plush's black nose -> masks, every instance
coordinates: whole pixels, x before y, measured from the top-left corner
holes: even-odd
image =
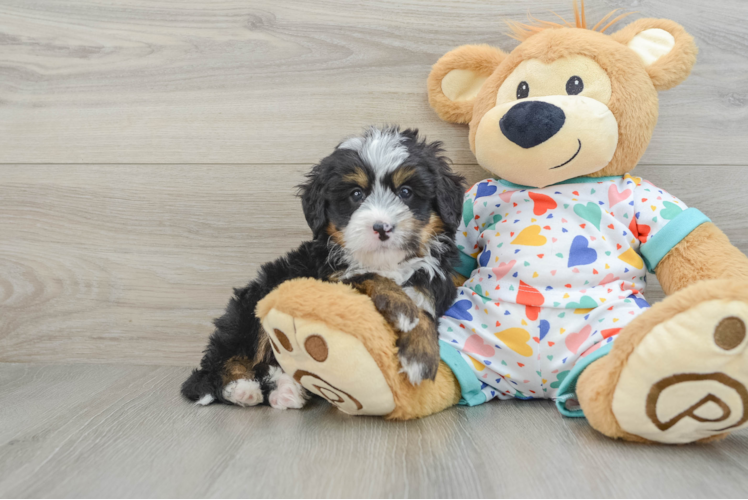
[[[382,221],[378,221],[374,223],[373,228],[374,232],[378,233],[380,241],[386,241],[389,237],[389,233],[394,229],[390,224],[381,222]]]
[[[565,122],[565,115],[562,109],[550,103],[539,101],[529,101],[516,104],[501,118],[500,123],[501,131],[509,140],[523,148],[528,149],[536,146],[546,141],[552,137],[561,129]]]

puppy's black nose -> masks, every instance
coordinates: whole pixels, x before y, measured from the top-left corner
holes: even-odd
[[[565,122],[565,114],[561,108],[550,103],[539,101],[529,101],[516,104],[501,118],[500,123],[501,131],[509,140],[523,148],[528,149],[536,146],[546,141],[552,137],[561,129]]]
[[[374,223],[373,228],[374,232],[378,233],[380,241],[386,241],[389,237],[389,233],[391,233],[394,227],[389,224],[381,222],[382,221],[378,221]]]

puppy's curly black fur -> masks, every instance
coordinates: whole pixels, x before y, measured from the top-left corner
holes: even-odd
[[[420,139],[417,130],[368,128],[363,135],[346,140],[311,170],[299,191],[305,216],[314,237],[280,259],[262,265],[256,278],[244,288],[235,290],[223,316],[214,321],[215,327],[200,365],[182,385],[182,395],[203,405],[215,402],[250,405],[269,402],[269,396],[277,387],[280,373],[267,337],[254,313],[257,303],[284,281],[297,278],[312,278],[328,281],[342,281],[371,296],[376,306],[399,333],[398,348],[403,369],[413,383],[434,378],[439,364],[437,326],[438,319],[450,306],[457,291],[452,281],[453,265],[459,255],[453,238],[461,215],[464,178],[452,171],[439,143]],[[231,383],[240,380],[249,381],[255,393],[238,399],[226,389]]]

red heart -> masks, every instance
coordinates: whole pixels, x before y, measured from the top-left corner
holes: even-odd
[[[518,363],[519,367],[524,367],[525,365],[521,363],[518,362],[517,365]]]
[[[580,227],[584,229],[586,225],[587,224],[580,224]]]
[[[549,340],[548,344],[550,348],[551,347],[555,345],[555,343],[554,342],[550,342]]]
[[[475,219],[479,219],[481,217],[479,215],[475,215],[474,217]]]
[[[540,341],[539,337],[532,337],[535,342],[537,343],[541,342]]]
[[[556,208],[557,204],[553,198],[543,194],[538,193],[528,192],[529,197],[533,200],[534,204],[533,213],[536,215],[543,215],[547,210]]]
[[[598,274],[599,274],[597,270],[593,268],[593,275]]]
[[[538,254],[537,256],[542,259],[544,256],[544,254]]]
[[[579,191],[573,191],[573,194],[577,196],[580,196],[578,192]]]
[[[496,327],[500,327],[501,325],[502,324],[498,321],[496,321]]]
[[[611,229],[614,229],[614,225],[613,224],[609,224],[607,227]]]
[[[617,244],[617,248],[619,251],[622,247],[620,244]]]
[[[544,226],[543,229],[548,230],[552,229],[549,227],[551,226]]]
[[[565,287],[570,288],[573,286],[570,284],[566,284]]]
[[[606,339],[615,335],[619,333],[621,329],[622,328],[614,328],[612,329],[601,330],[602,337]]]

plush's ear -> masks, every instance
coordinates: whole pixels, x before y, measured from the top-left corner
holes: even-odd
[[[324,195],[324,184],[322,181],[322,166],[317,164],[307,176],[306,182],[298,186],[298,195],[301,199],[303,212],[309,226],[313,233],[315,240],[325,228],[327,224],[326,205],[326,198]]]
[[[451,51],[440,58],[433,67],[428,79],[428,92],[430,105],[444,121],[455,123],[469,123],[472,117],[473,105],[475,98],[484,82],[494,71],[507,55],[499,49],[485,45],[465,45]]]
[[[688,34],[682,26],[672,21],[664,19],[639,19],[612,35],[614,39],[632,49],[641,59],[655,87],[658,91],[670,89],[683,82],[689,75],[695,63],[698,51],[692,36]]]

